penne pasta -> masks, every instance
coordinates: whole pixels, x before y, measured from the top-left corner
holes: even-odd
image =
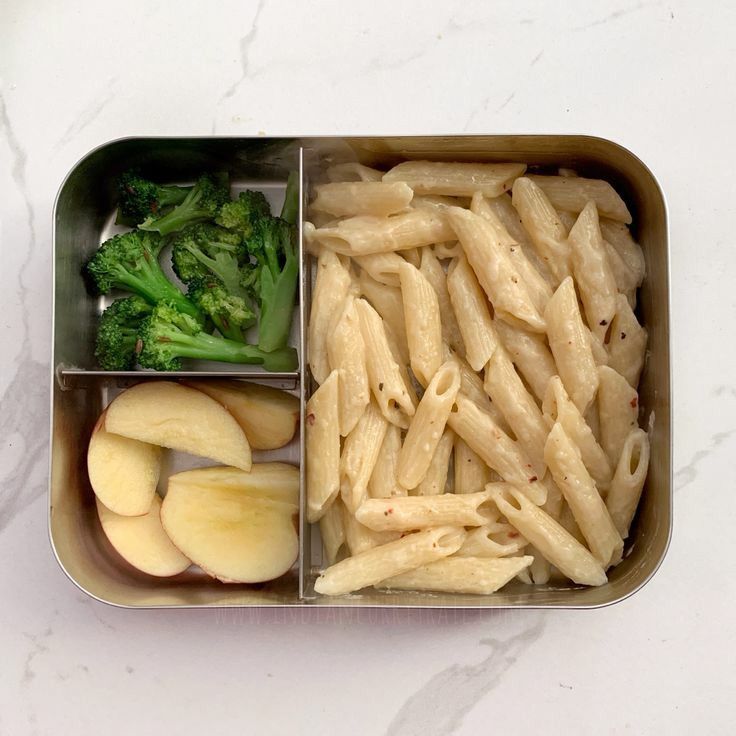
[[[503,558],[448,557],[382,581],[376,587],[384,589],[419,590],[478,595],[490,595],[504,586],[520,572],[531,564],[532,558],[527,556]]]
[[[484,489],[487,483],[491,482],[493,473],[477,454],[461,439],[456,436],[454,447],[454,485],[455,493],[460,494],[477,492]]]
[[[535,332],[544,332],[545,326],[544,320],[534,304],[526,285],[509,254],[508,247],[503,245],[503,231],[497,231],[491,222],[472,212],[461,208],[454,207],[446,209],[446,215],[460,242],[469,264],[475,273],[479,283],[492,303],[495,314],[500,318]]]
[[[526,165],[509,163],[495,164],[450,162],[406,161],[395,166],[383,175],[383,181],[388,182],[404,181],[418,194],[424,194],[458,196],[472,196],[477,190],[490,197],[496,197],[508,190],[516,177],[521,176],[526,169]]]
[[[556,374],[557,370],[554,359],[543,335],[527,332],[500,320],[494,320],[493,324],[502,344],[519,372],[532,392],[539,401],[543,399],[550,378]]]
[[[435,254],[439,259],[443,260],[456,258],[461,256],[463,253],[462,247],[457,240],[448,242],[436,244],[433,248]]]
[[[588,325],[593,335],[603,343],[616,310],[617,287],[605,248],[598,221],[598,215],[595,204],[591,201],[584,207],[569,234],[568,241],[570,245],[573,271],[583,304]]]
[[[330,372],[327,350],[327,337],[330,325],[336,314],[341,308],[351,285],[350,273],[343,265],[338,257],[330,251],[324,250],[317,260],[317,271],[309,316],[308,335],[309,365],[314,379],[320,384],[325,381]]]
[[[397,288],[382,285],[369,276],[366,271],[361,273],[358,282],[360,294],[367,299],[384,321],[384,323],[395,339],[400,358],[399,363],[406,366],[409,362],[409,355],[406,328],[403,317],[403,305],[397,271]]]
[[[402,532],[448,525],[455,526],[483,526],[486,522],[486,517],[479,513],[478,508],[489,500],[491,494],[484,490],[476,493],[460,495],[452,494],[442,494],[431,496],[410,496],[392,499],[368,499],[358,509],[355,515],[358,522],[375,531],[398,531]]]
[[[584,324],[583,328],[588,338],[594,362],[595,362],[596,366],[607,365],[609,361],[609,357],[605,347],[599,338],[590,331]]]
[[[559,377],[555,376],[550,380],[543,404],[544,417],[550,429],[557,423],[562,427],[567,435],[580,451],[583,462],[599,490],[604,491],[609,488],[613,472],[611,464],[607,455],[597,440],[593,432],[567,393]]]
[[[608,365],[626,378],[632,387],[636,387],[645,361],[648,337],[647,332],[639,323],[624,295],[619,295],[616,304],[617,310],[613,320],[608,350],[609,358]]]
[[[633,310],[636,305],[636,292],[637,288],[636,279],[636,275],[630,270],[617,251],[609,242],[604,240],[603,242],[609,265],[615,281],[618,292],[624,294]]]
[[[605,239],[617,253],[632,275],[633,281],[632,288],[637,289],[643,281],[646,271],[645,257],[641,246],[633,239],[627,226],[620,222],[601,218],[600,224],[602,235]]]
[[[525,230],[518,213],[512,203],[511,195],[507,193],[491,199],[484,198],[488,208],[493,212],[515,242],[520,245],[526,257],[536,270],[552,288],[557,285],[545,263],[537,253],[527,231]]]
[[[388,543],[368,550],[339,562],[325,570],[315,582],[315,592],[326,595],[341,595],[376,584],[384,580],[453,554],[461,546],[465,533],[461,527],[439,527],[410,534]]]
[[[487,220],[497,234],[501,245],[505,250],[525,287],[534,306],[541,316],[552,293],[551,287],[527,256],[522,246],[510,234],[496,212],[491,206],[489,200],[476,191],[471,202],[471,211]]]
[[[630,433],[625,442],[618,462],[606,503],[608,510],[619,533],[625,540],[628,536],[629,529],[638,505],[646,478],[650,455],[650,446],[648,436],[644,430],[637,428]]]
[[[384,284],[391,287],[400,287],[399,269],[404,261],[401,256],[394,252],[387,252],[355,257],[354,260],[366,274],[380,284]]]
[[[556,209],[577,213],[581,212],[589,201],[593,201],[602,216],[624,223],[631,223],[631,214],[621,198],[610,184],[604,180],[573,177],[530,175],[528,178],[543,191],[549,200]]]
[[[347,217],[359,215],[386,216],[400,212],[410,205],[413,195],[411,188],[402,182],[389,183],[381,181],[361,181],[359,182],[345,182],[321,184],[314,187],[315,196],[310,205],[311,210],[321,211],[339,217]]]
[[[338,407],[340,434],[345,437],[351,432],[358,422],[370,400],[370,393],[366,363],[366,350],[355,305],[355,298],[350,295],[346,299],[342,312],[327,337],[327,350],[330,367],[338,372]]]
[[[357,299],[356,303],[362,334],[366,347],[366,364],[371,391],[382,413],[387,420],[403,428],[409,427],[409,417],[414,415],[415,409],[409,391],[389,345],[383,321],[375,310],[363,299]]]
[[[394,541],[400,538],[400,533],[396,532],[377,532],[371,530],[359,523],[351,513],[342,504],[343,520],[343,524],[346,544],[351,555],[358,555],[369,550],[386,544]]]
[[[570,256],[566,229],[560,220],[554,207],[544,193],[530,178],[523,177],[516,180],[513,187],[512,204],[517,211],[538,256],[553,278],[553,286],[555,287],[570,275]]]
[[[493,355],[486,366],[484,386],[493,403],[502,413],[517,438],[518,443],[532,464],[534,472],[540,479],[546,473],[546,465],[544,459],[544,446],[548,432],[548,427],[534,398],[527,390],[517,373],[507,353],[501,347]]]
[[[460,386],[460,374],[456,365],[449,361],[441,365],[432,379],[419,403],[412,421],[409,427],[399,455],[397,470],[397,478],[402,486],[409,489],[417,487],[425,477],[443,433],[445,425],[455,402]],[[449,450],[447,456],[449,460]]]
[[[400,485],[397,478],[397,470],[399,454],[401,449],[401,430],[396,425],[388,423],[382,445],[368,485],[369,497],[374,498],[388,498],[407,495],[407,490]]]
[[[602,566],[589,551],[548,514],[529,500],[523,492],[514,486],[499,484],[491,489],[493,500],[501,514],[553,565],[572,581],[584,585],[599,586],[608,581]]]
[[[452,306],[456,316],[466,352],[465,358],[474,371],[481,371],[499,344],[488,307],[486,296],[483,292],[466,258],[462,257],[453,261],[448,269],[447,286]]]
[[[452,430],[446,428],[435,450],[429,467],[425,476],[410,495],[421,496],[429,496],[442,494],[446,492],[451,458],[455,436]]]
[[[531,556],[532,561],[528,569],[531,579],[533,585],[544,585],[549,582],[551,575],[551,565],[538,550],[533,547],[533,545],[529,545],[524,554]]]
[[[454,206],[467,207],[469,203],[468,197],[454,197],[438,195],[415,195],[410,206],[417,208],[438,209],[449,206]]]
[[[345,439],[340,460],[340,491],[343,502],[348,511],[354,513],[368,496],[368,484],[378,459],[387,429],[387,421],[375,404],[370,403],[353,430]]]
[[[401,290],[411,369],[421,385],[426,387],[441,365],[443,356],[441,319],[438,298],[432,286],[417,268],[405,262],[400,269]]]
[[[305,237],[308,243],[317,243],[337,253],[355,257],[378,253],[404,250],[454,239],[454,233],[442,212],[424,209],[411,209],[406,212],[387,217],[357,216],[341,220],[334,226],[305,231]]]
[[[506,522],[492,521],[468,531],[462,546],[455,554],[455,556],[477,557],[501,557],[517,555],[528,546],[528,541],[512,526]],[[482,513],[488,513],[485,508]]]
[[[424,247],[421,253],[420,271],[433,288],[437,296],[439,306],[441,322],[442,338],[447,344],[461,356],[465,356],[465,349],[460,329],[451,302],[447,285],[446,274],[440,262],[430,247]]]
[[[328,377],[307,401],[305,417],[305,448],[308,461],[306,465],[307,505],[307,518],[310,523],[319,520],[336,496],[340,487],[340,444],[338,406],[338,371],[332,371]]]
[[[599,367],[599,381],[598,402],[601,436],[601,443],[611,464],[615,468],[626,440],[632,430],[638,426],[638,395],[625,378],[610,367]]]
[[[597,370],[591,349],[591,342],[580,314],[572,278],[568,277],[560,285],[550,301],[545,312],[549,344],[556,363],[558,373],[568,393],[579,410],[584,414],[595,397],[598,380]]]
[[[532,464],[515,441],[505,434],[493,419],[470,400],[459,394],[456,400],[456,409],[451,412],[448,422],[453,431],[492,469],[508,482],[516,483],[535,504],[544,504],[547,498],[547,490],[534,471]]]
[[[545,448],[545,459],[555,481],[573,512],[574,517],[592,553],[604,569],[621,561],[623,542],[599,493],[582,460],[580,452],[565,432],[559,421],[552,427]]]
[[[320,536],[322,540],[324,559],[329,566],[336,562],[340,551],[346,541],[345,530],[343,522],[343,507],[341,499],[338,495],[327,509],[319,520],[320,528]]]
[[[336,164],[328,168],[326,172],[329,182],[375,181],[381,181],[384,172],[369,167],[356,162],[345,162],[347,163]]]

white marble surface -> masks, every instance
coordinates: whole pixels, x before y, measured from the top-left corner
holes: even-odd
[[[736,13],[732,3],[643,2],[495,3],[479,2],[305,2],[232,0],[210,3],[129,0],[124,4],[7,0],[0,3],[0,210],[2,214],[0,426],[0,734],[256,733],[453,734],[499,733],[632,734],[732,734],[735,720],[733,642],[735,616],[733,457],[736,449],[734,171]],[[117,136],[213,134],[506,132],[584,132],[613,138],[641,155],[662,181],[670,205],[674,336],[676,512],[673,544],[661,570],[647,587],[624,603],[601,611],[466,614],[351,612],[137,612],[109,608],[87,599],[60,573],[47,542],[47,377],[50,335],[51,207],[62,176],[87,149]]]

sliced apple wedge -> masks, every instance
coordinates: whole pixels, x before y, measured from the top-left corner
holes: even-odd
[[[167,493],[162,506],[161,519],[164,529],[177,548],[209,574],[225,583],[257,583],[272,580],[286,573],[296,560],[298,553],[298,538],[295,525],[296,508],[293,504],[253,495],[253,488],[244,484],[210,483],[177,482],[177,475],[170,477]]]
[[[105,412],[104,429],[108,432],[210,459],[245,470],[250,470],[252,462],[250,446],[245,434],[235,419],[221,404],[200,391],[169,381],[151,381],[138,384],[125,391],[115,398]]]
[[[161,449],[157,446],[104,431],[105,413],[103,413],[97,422],[91,436],[87,454],[87,463],[89,479],[96,496],[110,511],[123,516],[142,516],[150,510],[159,478],[161,463]]]
[[[184,485],[215,489],[234,489],[254,498],[260,498],[291,505],[295,514],[298,510],[299,500],[299,470],[295,466],[278,462],[254,463],[249,473],[236,468],[221,466],[198,468],[171,475],[168,481],[169,492],[173,485]]]
[[[163,529],[160,516],[162,504],[160,497],[154,494],[148,513],[135,517],[119,515],[110,510],[97,499],[97,510],[104,533],[117,552],[130,564],[138,570],[157,577],[167,577],[179,574],[188,568],[191,563],[171,541]]]
[[[276,449],[284,446],[290,442],[295,433],[299,417],[299,399],[286,392],[272,387],[235,380],[209,380],[205,381],[184,381],[185,384],[203,392],[223,405],[233,416],[243,429],[252,448],[262,450]]]

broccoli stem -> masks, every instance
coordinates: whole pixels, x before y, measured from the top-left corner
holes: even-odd
[[[295,370],[297,363],[296,351],[292,348],[288,348],[269,353],[265,352],[256,346],[243,344],[226,338],[217,337],[200,331],[195,335],[189,335],[173,328],[167,336],[177,355],[183,358],[189,358],[241,364],[262,364],[268,371],[287,372]]]
[[[147,254],[145,261],[145,266],[136,273],[132,273],[123,267],[118,268],[116,272],[116,279],[118,283],[143,297],[152,304],[156,304],[162,301],[172,302],[178,310],[195,318],[200,324],[204,321],[201,311],[166,277],[157,261],[153,264]]]
[[[211,219],[211,213],[197,207],[202,195],[200,188],[194,187],[182,202],[167,214],[157,219],[150,225],[144,223],[139,227],[144,230],[159,232],[163,237],[188,225]]]
[[[283,270],[274,277],[274,273],[266,268],[261,270],[261,310],[259,322],[259,347],[264,351],[269,352],[284,348],[287,344],[291,327],[294,307],[294,297],[296,289],[299,269],[296,258],[289,256]]]
[[[227,253],[221,253],[218,258],[212,258],[208,256],[199,249],[188,244],[184,244],[185,248],[199,261],[209,269],[214,275],[218,277],[230,295],[241,297],[250,305],[250,297],[248,293],[240,284],[240,272],[236,257]],[[213,243],[212,245],[222,248],[227,251],[233,252],[236,247],[223,243]]]
[[[285,197],[280,217],[291,225],[295,224],[298,218],[299,204],[299,176],[297,171],[293,171],[289,174]]]
[[[189,193],[193,188],[193,186],[184,187],[173,185],[159,185],[158,190],[158,206],[162,207],[181,204],[186,198]]]

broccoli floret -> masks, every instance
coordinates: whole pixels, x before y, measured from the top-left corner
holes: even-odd
[[[266,370],[282,372],[294,371],[297,366],[296,350],[287,347],[267,354],[256,346],[243,344],[232,340],[207,334],[192,317],[178,311],[173,305],[162,302],[155,307],[151,316],[144,321],[139,334],[140,338],[138,360],[141,366],[158,370],[170,371],[181,370],[181,358],[188,358],[242,364],[262,364]]]
[[[249,299],[247,290],[241,284],[241,263],[248,260],[248,253],[243,245],[239,234],[214,225],[204,223],[187,227],[175,237],[172,250],[172,261],[175,273],[184,283],[189,284],[198,279],[210,279],[214,276],[220,281],[229,294],[245,299]]]
[[[138,295],[115,300],[101,315],[97,334],[95,354],[101,367],[106,370],[113,370],[120,371],[133,369],[136,362],[136,347],[138,339],[138,331],[143,321],[152,314],[152,306]]]
[[[193,280],[189,285],[188,296],[212,321],[221,334],[226,338],[240,342],[246,342],[245,331],[256,322],[256,316],[248,303],[243,299],[228,292],[218,280],[210,278]]]
[[[118,181],[119,201],[119,207],[116,223],[134,226],[142,222],[149,216],[159,216],[168,208],[183,202],[192,187],[183,187],[171,185],[160,185],[143,178],[135,171],[128,171],[123,174]]]
[[[191,224],[213,220],[223,205],[230,201],[229,192],[229,184],[227,174],[202,175],[182,202],[169,212],[159,217],[151,215],[139,226],[142,230],[159,232],[162,236],[181,230]]]
[[[166,276],[161,268],[158,258],[163,244],[163,240],[158,234],[135,231],[114,236],[102,244],[85,266],[85,274],[92,291],[103,295],[115,288],[131,291],[154,305],[160,301],[165,300],[175,304],[179,310],[201,322],[203,318],[199,310]]]
[[[215,220],[221,226],[239,233],[243,239],[250,237],[252,233],[254,223],[260,219],[271,215],[270,207],[263,193],[259,191],[248,190],[240,193],[237,200],[228,202],[223,205]]]
[[[296,222],[298,217],[299,205],[299,176],[297,171],[292,171],[288,178],[284,201],[280,217],[293,226]]]
[[[253,235],[246,243],[249,252],[254,258],[256,263],[244,277],[242,284],[258,293],[260,313],[259,320],[259,347],[266,352],[285,347],[289,337],[299,269],[295,243],[295,229],[281,218],[260,218],[255,224]]]

